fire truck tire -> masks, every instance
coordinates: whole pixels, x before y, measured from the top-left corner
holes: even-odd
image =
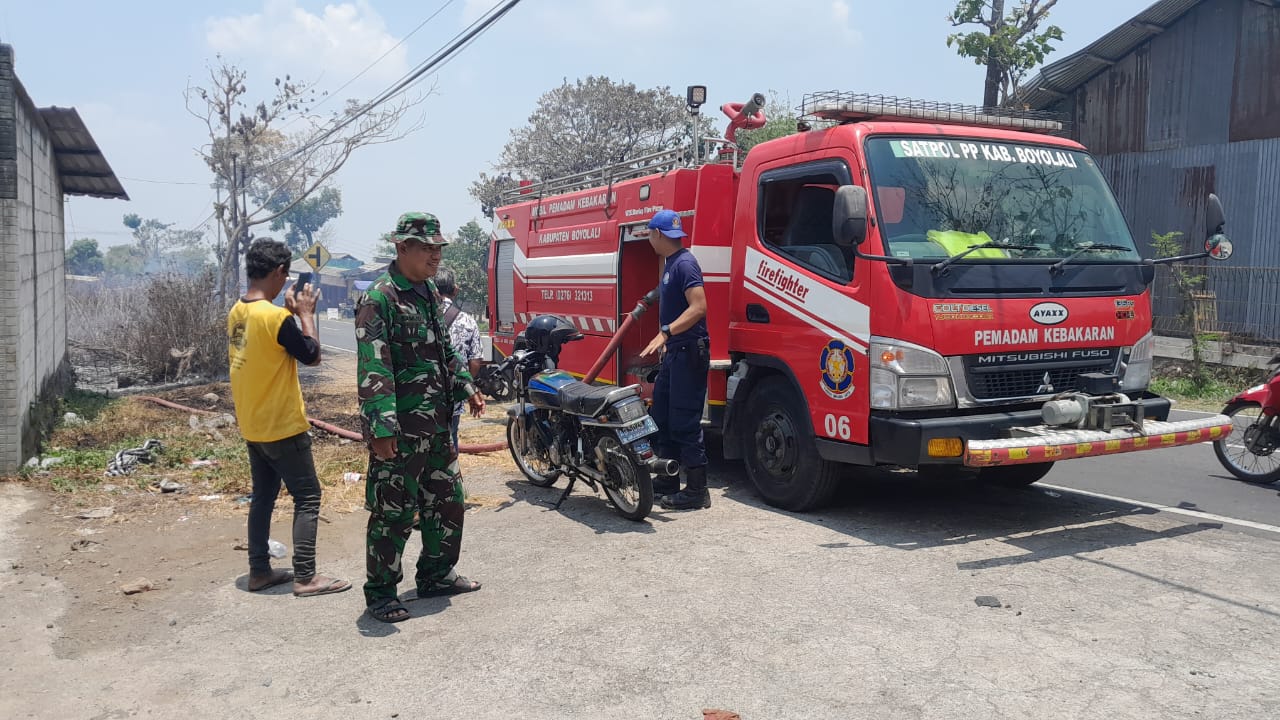
[[[840,464],[821,459],[815,446],[813,433],[803,403],[799,401],[789,382],[777,376],[765,380],[751,390],[746,409],[742,443],[747,474],[760,495],[768,504],[792,511],[801,512],[819,508],[828,501],[835,489]]]
[[[982,468],[978,474],[979,480],[1006,487],[1023,487],[1028,486],[1042,479],[1053,468],[1054,462],[1047,462]]]

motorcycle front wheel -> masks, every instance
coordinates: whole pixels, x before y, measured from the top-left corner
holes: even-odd
[[[1260,404],[1255,402],[1235,402],[1227,405],[1222,412],[1233,420],[1233,427],[1229,434],[1214,441],[1214,450],[1220,463],[1234,476],[1245,481],[1259,483],[1273,483],[1280,479],[1280,453],[1267,450],[1268,443],[1259,434],[1273,431],[1258,423],[1263,417]]]
[[[510,417],[508,421],[506,434],[508,447],[514,461],[522,473],[531,484],[540,487],[550,487],[558,479],[560,472],[555,470],[548,451],[543,445],[536,433],[529,431],[525,417]]]
[[[653,489],[649,471],[633,458],[629,451],[613,436],[605,436],[598,441],[597,448],[603,456],[607,480],[602,483],[606,494],[618,513],[626,519],[638,521],[647,517],[653,507]]]

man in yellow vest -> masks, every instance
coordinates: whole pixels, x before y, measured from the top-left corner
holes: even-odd
[[[343,592],[351,587],[349,582],[315,573],[315,546],[322,491],[314,467],[309,430],[297,373],[297,361],[313,366],[321,360],[315,316],[317,292],[309,283],[299,291],[292,287],[286,295],[284,308],[272,304],[288,280],[291,253],[285,243],[261,238],[252,244],[245,256],[248,291],[231,309],[227,319],[231,384],[238,425],[248,448],[253,490],[248,519],[249,591],[258,591],[293,580],[293,593],[300,597]],[[293,572],[271,569],[268,542],[271,518],[282,481],[294,500],[293,543]]]

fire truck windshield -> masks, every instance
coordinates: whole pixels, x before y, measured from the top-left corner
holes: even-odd
[[[940,261],[950,258],[967,263],[996,259],[1002,262],[1050,263],[1072,256],[1071,263],[1134,263],[1140,258],[1123,217],[1092,158],[1085,153],[1052,147],[973,139],[904,137],[898,138],[875,137],[866,141],[868,164],[886,255]],[[1080,249],[1099,245],[1094,252]]]

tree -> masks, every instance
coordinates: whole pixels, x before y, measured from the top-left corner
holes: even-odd
[[[275,231],[286,230],[284,237],[288,246],[296,252],[304,251],[316,242],[316,235],[324,225],[342,213],[340,190],[334,187],[324,187],[313,195],[295,203],[287,190],[279,192],[267,204],[269,210],[282,210],[289,208],[270,223],[270,230]]]
[[[73,242],[70,248],[66,251],[64,263],[67,274],[96,276],[102,274],[104,269],[104,260],[96,239],[88,238],[79,238]]]
[[[977,65],[985,65],[987,70],[983,104],[986,108],[1016,104],[1018,85],[1027,72],[1041,63],[1053,49],[1049,42],[1062,40],[1064,34],[1058,26],[1050,25],[1041,33],[1036,32],[1058,0],[1017,0],[1017,6],[1006,16],[1004,12],[1005,0],[959,0],[954,11],[947,19],[955,28],[965,25],[982,25],[986,30],[950,34],[947,39],[947,47],[955,46],[960,57],[972,58]]]
[[[387,257],[394,258],[396,254],[395,246],[391,239],[392,234],[388,232],[382,234],[379,238],[378,243],[373,250],[374,257]]]
[[[488,296],[488,281],[486,265],[489,250],[490,236],[474,219],[459,228],[451,243],[445,247],[443,261],[454,273],[459,288],[458,301],[469,311],[478,316],[483,315]]]
[[[217,65],[210,68],[208,87],[189,85],[185,94],[188,111],[204,122],[211,142],[200,149],[203,159],[227,194],[224,201],[214,206],[214,215],[222,225],[227,239],[220,258],[219,298],[225,304],[238,293],[240,257],[252,241],[252,228],[280,219],[324,187],[358,148],[397,140],[421,126],[421,120],[403,131],[398,130],[401,121],[420,100],[410,99],[361,104],[350,99],[342,109],[323,118],[313,110],[318,106],[314,89],[289,77],[275,79],[272,98],[252,106],[247,99],[247,73],[219,57]],[[305,129],[296,135],[287,135],[282,131],[296,123]]]
[[[164,256],[172,252],[198,248],[201,253],[206,252],[202,246],[205,234],[198,230],[174,230],[174,223],[165,223],[155,218],[142,219],[138,214],[128,214],[123,217],[123,224],[131,230],[139,251],[144,261],[145,270],[153,270],[163,263]]]
[[[127,244],[109,247],[104,257],[104,275],[110,278],[117,279],[128,277],[136,277],[142,275],[146,267],[146,258],[143,252],[137,245]]]
[[[516,177],[534,180],[544,180],[588,171],[665,149],[694,148],[697,138],[710,133],[711,123],[700,115],[692,119],[687,111],[684,98],[672,93],[668,87],[640,90],[634,84],[612,81],[606,77],[590,76],[571,84],[567,81],[541,96],[525,127],[514,129],[495,167],[495,175],[484,173],[469,187],[471,195],[481,203],[484,214],[491,218],[498,193],[516,185]]]

